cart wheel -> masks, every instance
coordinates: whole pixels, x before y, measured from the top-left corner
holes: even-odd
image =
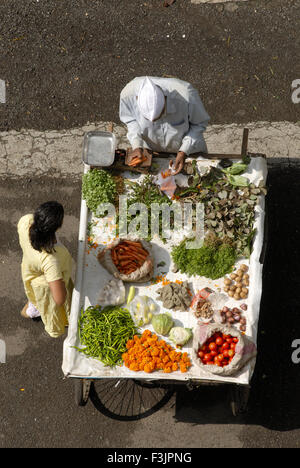
[[[250,386],[235,385],[231,389],[231,399],[230,404],[232,412],[233,415],[236,416],[240,414],[245,413],[247,410],[248,402],[250,394]]]
[[[94,381],[91,389],[90,400],[100,412],[110,418],[122,421],[132,421],[141,419],[147,417],[160,409],[169,402],[174,393],[173,387],[166,388],[151,382],[145,382],[145,385],[139,381],[125,378],[121,379],[113,379],[105,378]]]
[[[75,401],[78,406],[85,406],[87,403],[89,396],[91,384],[91,380],[83,379],[76,379],[75,382]]]

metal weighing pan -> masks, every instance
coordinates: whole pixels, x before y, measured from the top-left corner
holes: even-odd
[[[113,164],[115,156],[116,144],[117,144],[115,135],[111,132],[105,131],[92,131],[86,133],[84,137],[83,150],[83,162],[90,166],[96,166],[105,167],[110,166]]]

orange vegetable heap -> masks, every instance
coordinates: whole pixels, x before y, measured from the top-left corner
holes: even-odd
[[[126,367],[133,371],[142,371],[150,373],[156,370],[163,370],[164,373],[170,373],[179,370],[182,372],[186,372],[191,365],[191,362],[187,353],[178,352],[163,340],[159,340],[156,334],[152,334],[150,330],[145,330],[140,337],[136,335],[132,339],[127,342],[127,352],[123,353],[122,358]]]
[[[147,157],[143,155],[142,157],[137,156],[133,157],[129,163],[128,162],[128,166],[132,166],[135,167],[146,161],[147,161]]]
[[[125,274],[130,274],[142,266],[149,254],[143,247],[141,243],[128,240],[124,240],[115,247],[111,249],[111,256],[114,263],[120,273]]]
[[[164,179],[170,176],[171,175],[171,171],[169,169],[164,172],[162,170],[161,175],[163,179],[164,177]]]

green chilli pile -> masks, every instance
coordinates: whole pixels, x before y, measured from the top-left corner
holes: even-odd
[[[128,310],[117,306],[107,306],[103,308],[100,306],[90,306],[84,311],[82,308],[78,324],[79,337],[82,348],[75,347],[78,351],[83,353],[87,356],[99,360],[106,366],[114,367],[122,362],[121,356],[126,350],[126,343],[137,333],[137,329]]]

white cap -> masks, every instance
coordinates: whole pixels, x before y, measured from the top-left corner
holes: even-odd
[[[165,105],[165,98],[162,90],[148,77],[146,77],[140,88],[137,101],[140,111],[145,118],[151,121],[153,121],[159,117],[163,110]]]

